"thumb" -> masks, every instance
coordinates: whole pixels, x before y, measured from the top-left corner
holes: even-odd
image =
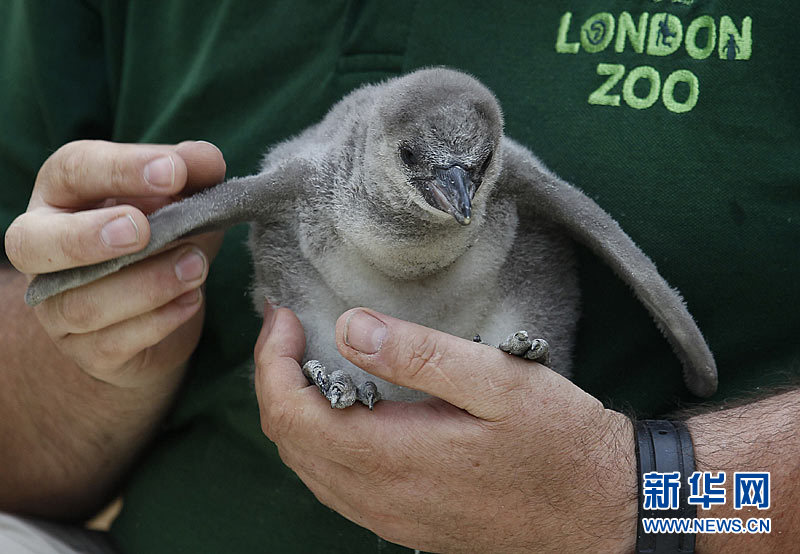
[[[336,327],[336,340],[339,351],[349,361],[376,376],[396,384],[422,391],[440,398],[484,420],[502,420],[518,405],[522,395],[530,392],[530,378],[533,368],[546,369],[538,364],[512,358],[499,350],[419,325],[394,318],[368,309],[357,308],[344,313],[338,320]]]

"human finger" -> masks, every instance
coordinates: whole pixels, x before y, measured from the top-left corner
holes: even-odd
[[[256,390],[260,400],[270,402],[273,398],[287,395],[310,386],[300,370],[300,366],[305,350],[305,338],[302,325],[294,313],[286,308],[275,307],[267,300],[264,305],[264,318],[261,330],[254,349]]]
[[[192,193],[203,188],[219,183],[224,180],[226,171],[226,164],[222,153],[217,146],[209,142],[202,140],[198,141],[185,141],[178,144],[175,149],[176,153],[183,159],[187,169],[186,185],[181,193]]]
[[[178,144],[175,149],[184,161],[187,171],[186,184],[177,197],[182,197],[190,195],[201,189],[217,184],[224,180],[226,169],[226,164],[222,153],[213,143],[202,141],[185,141]],[[134,206],[146,214],[153,212],[176,199],[176,196],[122,196],[107,199],[103,206],[115,206],[126,204]]]
[[[266,301],[263,326],[254,350],[255,364],[255,386],[261,415],[262,429],[269,438],[280,445],[286,442],[305,443],[311,448],[317,447],[323,452],[327,448],[324,442],[320,442],[319,431],[325,429],[327,433],[337,434],[337,430],[347,428],[356,432],[348,421],[357,410],[331,410],[330,405],[302,373],[300,365],[305,351],[305,339],[301,323],[293,312],[285,308],[276,308]],[[340,447],[348,441],[343,437],[339,440],[328,435],[326,439]]]
[[[6,232],[5,245],[9,258],[20,271],[29,274],[43,273],[96,263],[140,250],[148,243],[150,235],[149,225],[144,215],[169,202],[179,192],[190,193],[224,179],[225,161],[219,149],[206,141],[186,141],[176,145],[119,144],[101,141],[77,141],[63,146],[47,160],[40,170],[27,212],[16,219]],[[95,207],[101,199],[104,207],[73,213],[71,209]],[[131,205],[120,205],[129,200]]]
[[[408,450],[406,442],[418,440],[425,435],[420,430],[436,430],[438,438],[447,444],[465,433],[464,413],[447,404],[422,402],[413,404],[398,402],[380,401],[371,412],[359,405],[343,410],[330,409],[330,404],[302,374],[300,366],[304,350],[304,339],[300,322],[292,312],[286,309],[273,310],[268,304],[265,311],[265,322],[255,350],[256,369],[255,384],[261,416],[262,430],[277,445],[298,445],[366,474],[370,473],[400,450]]]
[[[184,245],[159,254],[87,285],[69,290],[50,298],[36,307],[37,315],[51,335],[55,337],[93,332],[141,315],[164,305],[185,293],[198,288],[205,280],[208,274],[209,263],[207,255],[195,245]]]
[[[174,145],[128,144],[94,140],[83,140],[69,143],[60,148],[46,160],[38,173],[29,208],[35,208],[44,205],[70,209],[86,207],[108,198],[127,196],[168,196],[180,192],[186,183],[188,173],[186,164]]]
[[[506,418],[529,390],[531,374],[550,370],[532,362],[515,359],[496,349],[363,308],[357,308],[344,313],[337,322],[336,329],[337,346],[343,356],[369,373],[399,385],[423,391],[446,401],[482,419],[497,420]]]
[[[116,206],[72,213],[42,207],[23,213],[14,220],[7,230],[5,237],[5,249],[10,262],[21,272],[28,274],[46,273],[99,262],[140,250],[146,246],[150,238],[150,228],[146,217],[141,211],[131,206]]]
[[[95,332],[80,334],[70,334],[55,340],[56,345],[82,369],[98,379],[120,386],[139,385],[152,379],[153,375],[143,376],[141,372],[156,373],[173,369],[176,361],[184,360],[196,343],[196,337],[186,341],[169,341],[169,347],[176,351],[157,357],[154,347],[161,346],[174,332],[179,332],[184,324],[199,314],[203,303],[202,289],[197,288],[182,295],[167,304],[136,317],[115,324]]]
[[[272,390],[270,395],[260,395],[260,408],[262,429],[266,436],[281,447],[301,451],[341,464],[360,476],[402,475],[401,464],[407,462],[421,451],[434,450],[458,444],[467,437],[472,437],[478,430],[477,420],[451,405],[441,401],[412,403],[380,401],[371,412],[359,404],[343,410],[332,409],[329,403],[313,385],[289,392],[278,393],[270,382],[262,379],[255,385]]]

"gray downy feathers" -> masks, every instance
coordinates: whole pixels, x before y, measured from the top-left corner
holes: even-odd
[[[712,354],[678,293],[666,283],[652,263],[603,209],[576,188],[555,176],[527,149],[504,135],[502,114],[495,96],[473,77],[450,69],[432,68],[357,89],[335,104],[321,122],[268,150],[258,175],[230,180],[151,214],[151,242],[143,251],[99,264],[35,277],[25,297],[32,306],[57,293],[92,281],[148,256],[183,235],[252,221],[249,244],[255,267],[252,292],[255,308],[260,311],[265,297],[294,310],[304,325],[307,341],[306,359],[319,359],[331,369],[346,369],[357,385],[374,379],[384,399],[416,400],[423,394],[377,380],[344,360],[336,349],[333,330],[336,319],[350,307],[364,306],[468,339],[479,333],[486,343],[496,344],[521,328],[550,342],[552,369],[569,377],[579,306],[578,284],[571,240],[580,241],[611,266],[644,304],[682,362],[686,384],[695,395],[708,396],[716,390],[717,374]]]

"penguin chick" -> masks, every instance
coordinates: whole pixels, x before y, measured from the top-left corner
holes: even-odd
[[[303,323],[307,340],[306,358],[316,363],[303,370],[337,408],[360,399],[371,407],[378,398],[411,401],[425,395],[376,379],[340,358],[331,332],[339,315],[354,306],[365,306],[465,338],[476,334],[516,355],[548,362],[553,370],[569,377],[580,295],[570,238],[587,246],[613,268],[648,309],[683,364],[686,384],[693,393],[705,397],[716,391],[717,377],[713,356],[678,293],[667,284],[650,261],[606,212],[580,191],[548,171],[530,151],[504,135],[502,113],[494,95],[473,77],[445,68],[423,70],[355,90],[335,105],[321,122],[268,151],[259,174],[231,180],[151,214],[151,242],[143,251],[99,264],[35,277],[25,297],[32,306],[52,295],[99,278],[146,257],[183,235],[252,221],[249,243],[255,269],[252,296],[258,310],[266,297],[293,309]],[[332,373],[315,362],[324,359],[336,371]]]

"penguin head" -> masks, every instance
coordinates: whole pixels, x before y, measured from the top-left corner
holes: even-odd
[[[499,158],[497,154],[503,130],[502,112],[494,95],[476,79],[466,74],[444,68],[423,69],[388,82],[382,88],[367,138],[367,172],[381,195],[401,213],[431,223],[453,226],[466,226],[482,216],[486,201],[499,172]]]
[[[364,89],[365,96],[376,95],[363,104],[364,113],[359,115],[366,124],[365,138],[356,157],[358,167],[350,186],[336,187],[334,209],[337,234],[359,250],[375,269],[393,278],[416,279],[430,275],[452,264],[475,243],[489,218],[487,207],[500,170],[503,121],[499,105],[493,94],[476,79],[463,73],[443,68],[421,70]]]

